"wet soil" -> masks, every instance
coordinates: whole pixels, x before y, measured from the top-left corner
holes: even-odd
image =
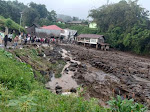
[[[133,55],[128,53],[116,51],[103,51],[92,49],[86,48],[82,46],[72,45],[62,45],[62,48],[67,49],[65,50],[70,51],[74,59],[80,61],[82,63],[82,66],[78,66],[78,67],[77,71],[73,77],[78,83],[87,87],[87,93],[88,93],[90,97],[95,97],[100,99],[103,101],[107,101],[113,96],[117,95],[121,95],[122,97],[133,98],[137,101],[147,105],[150,106],[150,59],[138,56]],[[84,64],[85,64],[86,68],[84,67],[83,63]]]
[[[46,87],[49,87],[52,92],[56,92],[55,91],[56,86],[58,86],[62,87],[62,92],[68,92],[73,88],[78,88],[79,86],[76,81],[71,77],[74,76],[74,71],[70,71],[69,68],[69,66],[74,63],[75,63],[79,64],[80,62],[73,60],[72,57],[65,49],[61,49],[62,58],[67,60],[67,62],[63,69],[61,74],[63,75],[59,78],[55,78],[54,75],[54,73],[52,78],[46,85]],[[76,69],[75,70],[76,72]]]
[[[57,46],[59,45],[48,46],[44,45],[40,46],[35,44],[36,45],[31,45],[23,46],[23,48],[32,49],[36,49],[38,52],[38,57],[36,58],[30,56],[26,54],[21,54],[20,51],[16,52],[15,50],[8,50],[17,55],[20,60],[27,63],[31,65],[33,69],[39,71],[42,75],[47,76],[48,82],[45,86],[50,89],[54,92],[57,85],[62,87],[62,92],[68,91],[72,88],[76,88],[82,86],[86,91],[84,95],[87,100],[92,97],[99,98],[101,106],[105,106],[107,101],[110,100],[110,97],[118,95],[121,95],[122,97],[133,98],[137,101],[150,106],[150,59],[122,52],[116,51],[102,51],[75,45],[65,45]],[[62,77],[56,79],[54,76],[60,70]],[[61,63],[61,59],[66,62],[65,66]],[[16,53],[20,53],[19,55]]]

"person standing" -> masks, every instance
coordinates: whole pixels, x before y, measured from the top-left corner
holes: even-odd
[[[18,44],[19,40],[19,37],[17,35],[14,39],[14,47],[16,48]]]
[[[22,42],[22,35],[20,33],[18,43],[21,44]]]
[[[28,36],[26,35],[24,38],[24,44],[26,45],[28,40]]]
[[[5,35],[4,39],[4,43],[5,49],[7,47],[8,37],[8,35]]]
[[[13,34],[12,33],[8,35],[8,39],[11,43],[12,42]]]

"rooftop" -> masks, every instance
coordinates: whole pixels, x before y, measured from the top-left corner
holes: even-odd
[[[41,27],[42,29],[53,30],[64,30],[59,27],[55,25],[51,25],[49,26],[45,26]]]
[[[83,37],[86,38],[96,38],[105,37],[103,35],[91,34],[81,34],[77,37],[81,38]]]

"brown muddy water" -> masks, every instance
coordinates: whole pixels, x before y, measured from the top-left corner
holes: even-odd
[[[55,78],[54,75],[54,73],[52,78],[51,81],[50,81],[45,85],[48,87],[50,87],[52,92],[55,92],[55,87],[58,85],[62,87],[62,92],[66,92],[73,88],[78,88],[79,86],[77,83],[72,77],[74,74],[74,72],[70,71],[69,70],[66,74],[65,69],[66,69],[70,66],[71,62],[72,62],[76,63],[75,62],[79,64],[81,63],[78,61],[73,60],[71,55],[64,49],[61,50],[63,51],[59,53],[61,53],[63,58],[65,59],[67,57],[71,58],[69,59],[71,60],[67,62],[63,69],[61,74],[63,75],[59,78]]]
[[[79,68],[76,69],[76,71],[71,71],[65,72],[65,71],[71,64],[72,63],[77,63],[78,65],[82,63],[80,62],[75,60],[74,59],[70,52],[69,52],[64,49],[62,49],[60,53],[61,53],[63,58],[65,59],[66,57],[68,58],[69,56],[70,60],[71,61],[67,61],[67,62],[63,69],[61,75],[62,73],[62,77],[58,78],[55,78],[53,73],[53,77],[46,85],[46,87],[49,87],[51,91],[55,93],[55,87],[58,85],[62,87],[62,92],[67,92],[71,90],[69,89],[81,87],[76,79],[72,78],[75,74]],[[90,83],[98,82],[98,90],[102,90],[100,89],[107,91],[112,91],[110,90],[111,86],[111,83],[115,82],[115,83],[119,84],[120,80],[116,77],[113,75],[106,73],[101,70],[91,66],[90,64],[86,62],[81,62],[83,63],[86,65],[87,69],[86,73],[85,71],[84,79],[85,81],[87,80],[92,82]],[[89,92],[89,91],[84,90],[86,91],[85,95],[85,99],[87,99],[87,100],[91,98],[91,96]],[[99,98],[98,96],[97,98],[98,98],[101,105],[105,106],[104,100]],[[104,93],[104,94],[108,94],[106,93],[108,92]],[[103,86],[107,85],[106,86],[106,87]],[[94,97],[96,95],[92,96]],[[109,81],[109,85],[108,83]],[[91,93],[93,94],[95,93]],[[110,92],[109,94],[111,94]]]

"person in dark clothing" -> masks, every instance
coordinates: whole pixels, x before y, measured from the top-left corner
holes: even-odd
[[[28,34],[27,36],[26,34],[24,41],[25,46],[27,43]]]
[[[8,35],[5,35],[4,40],[4,46],[7,47],[8,37]]]

